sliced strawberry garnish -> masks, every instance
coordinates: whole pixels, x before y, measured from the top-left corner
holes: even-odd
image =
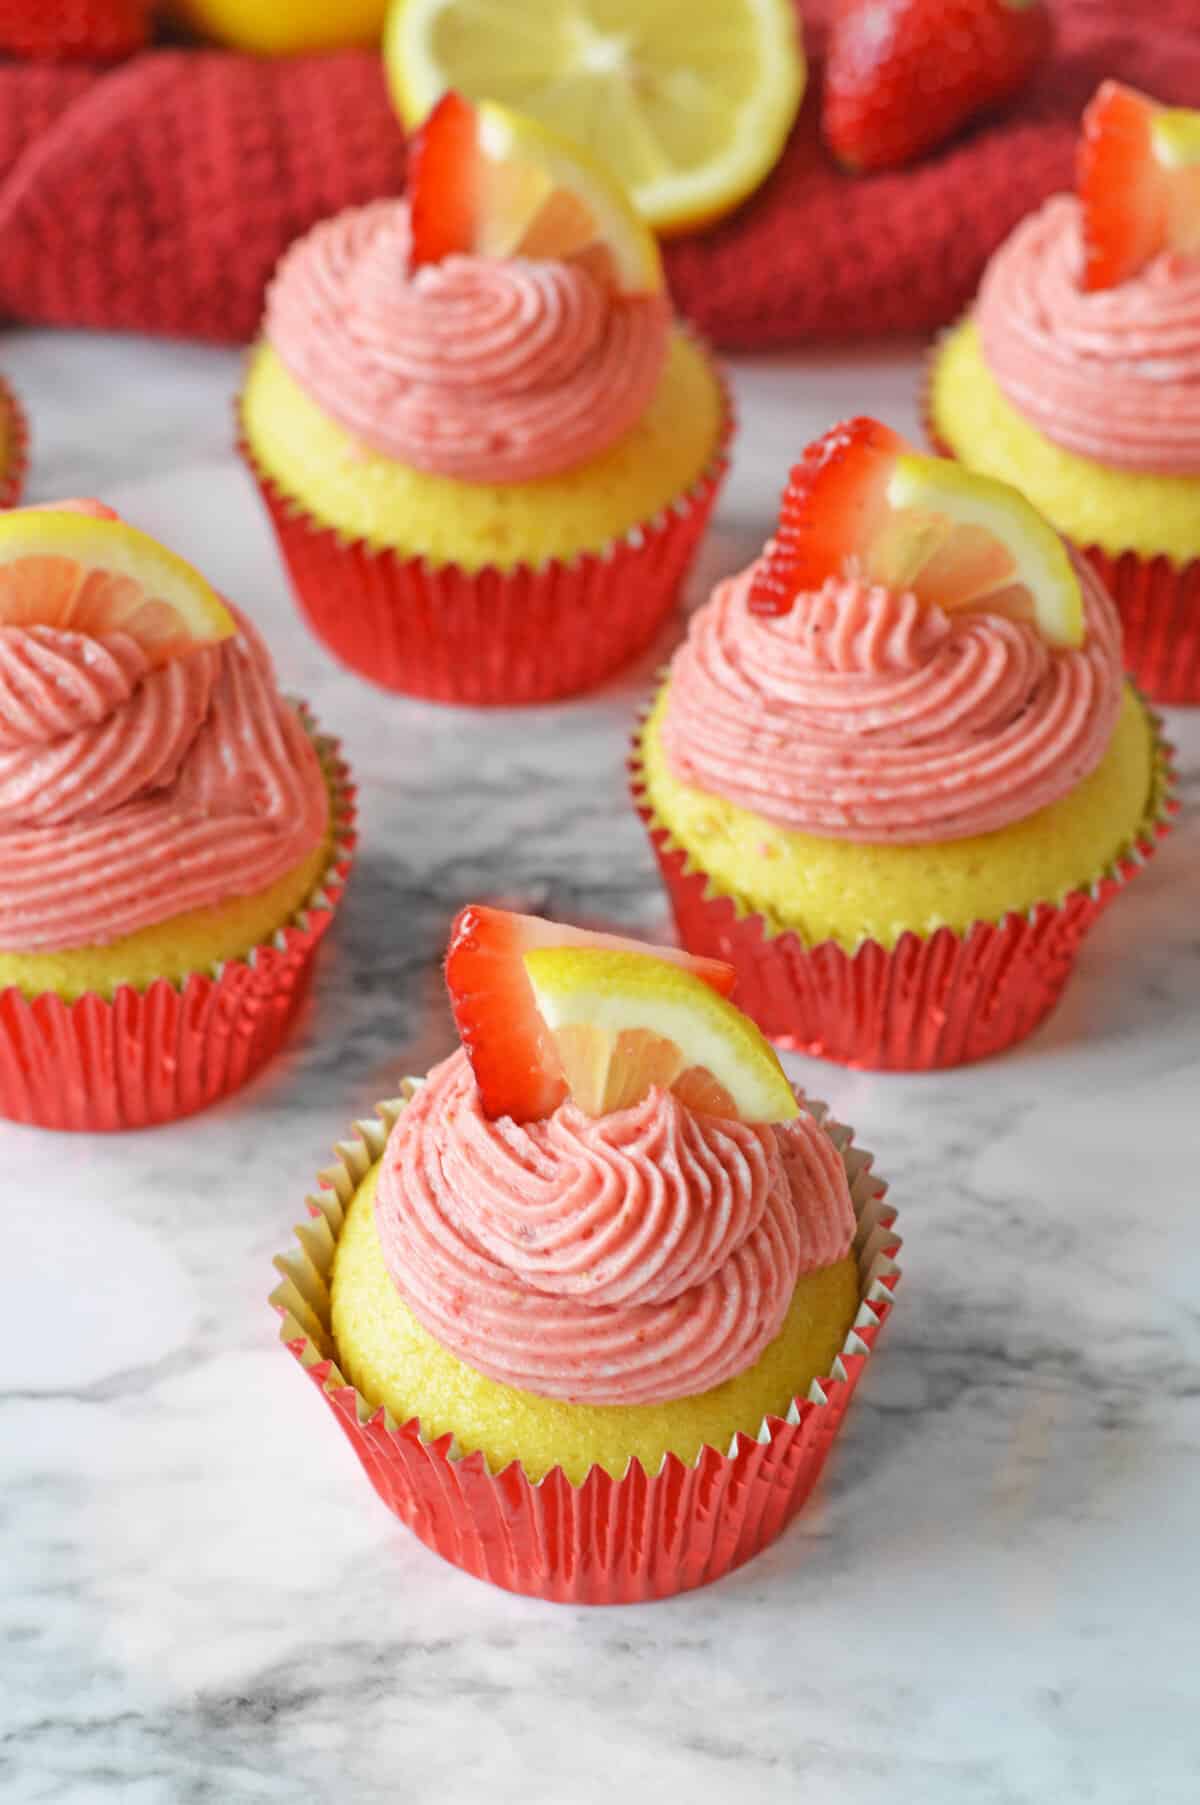
[[[454,1017],[479,1087],[485,1112],[489,1118],[508,1116],[519,1123],[546,1117],[564,1098],[567,1088],[554,1042],[540,1014],[522,957],[535,949],[567,947],[641,953],[658,957],[691,972],[726,997],[734,984],[734,969],[725,963],[626,938],[589,931],[481,905],[469,905],[460,912],[452,926],[444,969]]]
[[[847,168],[861,172],[902,165],[944,140],[979,112],[1007,100],[1021,89],[1049,49],[1053,34],[1046,0],[840,0],[831,26],[822,103],[822,128],[834,156]]]
[[[756,571],[749,602],[751,611],[771,617],[788,613],[798,596],[818,590],[833,577],[904,592],[947,613],[964,610],[1000,613],[1029,621],[1051,646],[1082,644],[1084,620],[1081,586],[1061,538],[1015,488],[948,460],[914,453],[894,431],[869,418],[859,417],[837,426],[809,447],[789,478],[777,531]]]
[[[891,429],[870,417],[857,417],[841,423],[806,448],[801,461],[791,471],[783,496],[778,531],[757,569],[748,606],[759,615],[786,615],[799,593],[819,589],[829,576],[845,574],[877,537],[879,523],[886,506],[886,490],[897,456],[908,449],[904,440]]]
[[[412,143],[410,155],[409,188],[413,269],[458,252],[493,258],[518,257],[569,261],[583,266],[595,279],[625,294],[648,294],[662,289],[664,279],[656,239],[605,168],[531,119],[485,99],[475,107],[451,91],[438,102]]]
[[[1104,81],[1084,113],[1077,157],[1077,187],[1081,204],[1084,247],[1083,289],[1100,291],[1128,280],[1165,249],[1189,253],[1200,251],[1200,112],[1161,107],[1145,95],[1114,81]]]
[[[436,104],[413,140],[409,152],[408,192],[412,240],[411,260],[413,268],[474,248],[479,189],[478,123],[476,109],[459,95],[450,91]]]

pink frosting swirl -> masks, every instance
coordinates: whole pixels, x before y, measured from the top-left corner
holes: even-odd
[[[1085,563],[1075,559],[1085,598],[1086,640],[1079,650],[1052,650],[1030,624],[983,612],[944,613],[905,594],[832,578],[819,592],[800,595],[789,614],[772,619],[749,612],[752,567],[723,583],[696,616],[673,662],[660,739],[670,768],[680,780],[754,811],[788,830],[870,843],[943,841],[986,832],[1024,818],[1069,792],[1101,761],[1116,722],[1122,689],[1119,624],[1111,602]]]
[[[666,359],[671,311],[664,295],[621,296],[611,291],[577,263],[456,255],[409,273],[410,238],[407,206],[388,200],[347,211],[316,227],[283,258],[267,299],[266,337],[296,378],[321,407],[375,450],[428,472],[479,482],[519,482],[571,468],[607,448],[635,424],[653,396]]]
[[[975,308],[985,359],[1001,390],[1027,420],[1057,445],[1104,464],[1137,471],[1188,475],[1200,473],[1200,259],[1163,253],[1129,281],[1110,289],[1087,293],[1079,286],[1083,261],[1080,205],[1074,197],[1058,195],[1021,223],[994,255],[985,273]]]
[[[434,1069],[395,1124],[385,1152],[374,1208],[383,1255],[396,1288],[413,1313],[441,1344],[485,1376],[541,1395],[597,1404],[644,1404],[702,1392],[750,1366],[779,1332],[799,1275],[830,1265],[849,1251],[855,1216],[841,1159],[829,1138],[809,1115],[772,1128],[693,1114],[670,1093],[653,1090],[640,1105],[597,1119],[568,1102],[535,1124],[486,1120],[466,1054],[460,1050]]]
[[[104,943],[192,909],[265,889],[318,846],[328,826],[328,793],[315,750],[295,711],[278,694],[268,653],[254,630],[239,616],[239,636],[152,669],[138,643],[121,633],[95,638],[52,627],[0,628],[0,948],[39,952]]]

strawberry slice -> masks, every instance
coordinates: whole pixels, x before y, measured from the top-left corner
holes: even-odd
[[[453,92],[443,95],[415,137],[410,154],[409,188],[413,270],[459,251],[494,258],[522,257],[571,261],[582,265],[599,281],[626,295],[659,292],[665,279],[655,238],[609,172],[576,147],[532,120],[486,99],[475,106]]]
[[[806,448],[800,463],[792,468],[782,502],[779,524],[767,554],[758,566],[749,604],[752,612],[767,616],[788,614],[798,593],[818,590],[829,576],[846,573],[850,560],[876,540],[886,501],[886,489],[898,455],[909,448],[896,432],[872,418],[859,416],[840,423]]]
[[[469,251],[474,244],[479,195],[478,127],[476,109],[455,92],[449,92],[435,105],[410,146],[408,184],[412,242],[411,267],[437,262],[451,253]]]
[[[1200,253],[1200,111],[1161,107],[1144,94],[1111,80],[1103,83],[1084,113],[1077,157],[1077,189],[1081,203],[1084,252],[1083,287],[1088,293],[1109,288],[1126,281],[1166,249],[1186,254]]]
[[[1084,621],[1081,585],[1061,538],[1015,488],[944,459],[917,454],[890,428],[862,416],[835,427],[809,448],[791,474],[783,499],[778,529],[756,571],[749,600],[750,611],[771,617],[788,613],[799,595],[816,591],[834,577],[909,593],[945,612],[964,610],[998,613],[1029,621],[1050,645],[1066,647],[1082,644]]]
[[[822,127],[827,142],[840,164],[856,172],[902,166],[946,139],[977,114],[1016,95],[1048,52],[1053,35],[1046,0],[840,0],[831,25],[822,107]]]
[[[0,0],[0,53],[46,60],[115,60],[132,54],[147,42],[150,24],[150,0]]]
[[[735,970],[723,962],[612,935],[584,930],[473,903],[461,910],[452,925],[445,964],[445,975],[455,1021],[478,1083],[485,1113],[491,1119],[508,1116],[518,1123],[546,1117],[568,1092],[555,1042],[539,1012],[523,960],[525,954],[538,949],[585,948],[650,955],[687,970],[724,997],[733,989]]]

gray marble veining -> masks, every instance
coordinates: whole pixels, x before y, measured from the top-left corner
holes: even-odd
[[[276,1343],[264,1296],[307,1185],[352,1116],[450,1047],[436,964],[453,908],[472,894],[503,894],[567,916],[662,929],[664,905],[622,778],[628,722],[669,642],[596,698],[549,710],[476,714],[387,699],[334,668],[296,619],[258,500],[229,449],[236,356],[145,340],[8,333],[0,353],[34,420],[33,499],[96,492],[195,559],[263,625],[284,679],[344,741],[361,789],[362,853],[307,1016],[290,1051],[241,1098],[192,1122],[130,1138],[58,1138],[0,1123],[6,1238],[0,1401],[3,1518],[0,1794],[8,1805],[223,1805],[227,1801],[520,1801],[541,1805],[682,1798],[851,1805],[1191,1805],[1200,1795],[1200,1655],[1194,1499],[1200,1489],[1200,1066],[1200,712],[1172,716],[1188,810],[1176,834],[1092,938],[1063,1007],[1023,1050],[986,1066],[932,1078],[878,1077],[796,1059],[792,1067],[876,1152],[903,1218],[906,1274],[897,1309],[819,1496],[779,1546],[716,1588],[657,1606],[594,1613],[518,1600],[470,1580],[425,1552],[374,1500],[350,1452]],[[742,427],[733,474],[693,590],[750,555],[764,535],[787,462],[833,416],[869,408],[913,431],[917,349],[838,359],[774,359],[734,367]]]

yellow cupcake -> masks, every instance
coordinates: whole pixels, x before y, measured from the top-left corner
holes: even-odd
[[[658,244],[611,173],[581,149],[500,104],[447,93],[428,114],[413,153],[407,199],[348,210],[318,225],[286,253],[268,293],[261,343],[252,355],[240,403],[244,451],[267,504],[296,595],[314,631],[341,661],[384,688],[450,702],[512,704],[556,699],[592,688],[643,650],[673,607],[717,494],[731,422],[721,381],[706,354],[671,316]]]
[[[657,823],[705,874],[714,892],[732,897],[741,911],[761,914],[771,930],[792,929],[810,946],[831,939],[850,952],[868,937],[889,950],[905,931],[928,936],[944,925],[962,933],[977,921],[997,921],[1011,911],[1026,911],[1039,902],[1057,903],[1070,891],[1092,883],[1130,846],[1155,808],[1164,779],[1148,714],[1128,685],[1117,727],[1101,764],[1071,794],[1030,816],[990,833],[934,844],[874,844],[789,832],[759,815],[678,781],[664,759],[660,731],[669,685],[665,687],[640,739],[640,756],[646,799]]]
[[[713,460],[723,430],[724,404],[720,385],[710,361],[691,338],[676,329],[658,387],[642,418],[615,444],[578,466],[555,475],[511,484],[469,482],[425,472],[373,451],[324,412],[304,391],[269,344],[253,353],[242,402],[243,427],[252,458],[292,502],[348,538],[474,572],[488,565],[504,570],[600,551],[634,527],[653,518],[696,484]]]
[[[756,1435],[766,1414],[785,1415],[793,1397],[805,1394],[812,1379],[827,1376],[853,1322],[859,1306],[859,1274],[854,1254],[799,1280],[783,1330],[751,1368],[705,1393],[667,1403],[630,1406],[585,1405],[537,1396],[485,1378],[442,1347],[413,1317],[389,1278],[376,1232],[373,1203],[379,1167],[377,1162],[356,1190],[336,1248],[331,1281],[331,1322],[336,1356],[343,1372],[373,1406],[384,1405],[398,1423],[419,1417],[423,1436],[432,1440],[450,1431],[464,1453],[481,1448],[494,1471],[517,1459],[532,1480],[559,1465],[573,1482],[580,1484],[593,1464],[620,1478],[634,1457],[652,1474],[668,1451],[691,1463],[705,1444],[724,1452],[737,1432]]]
[[[103,944],[41,952],[0,951],[0,988],[16,987],[29,998],[50,992],[69,1002],[89,992],[109,1000],[123,984],[143,990],[159,979],[181,984],[189,975],[247,956],[253,948],[267,943],[310,902],[329,869],[334,845],[334,812],[339,803],[331,787],[331,825],[323,841],[293,868],[263,890],[189,911]]]
[[[1200,557],[1200,477],[1154,474],[1111,467],[1059,447],[1023,418],[1003,394],[984,358],[977,326],[969,319],[946,335],[935,354],[927,402],[934,431],[950,452],[968,467],[1017,486],[1062,533],[1080,546],[1096,545],[1114,555],[1130,550],[1148,558],[1163,555],[1181,564]]]

